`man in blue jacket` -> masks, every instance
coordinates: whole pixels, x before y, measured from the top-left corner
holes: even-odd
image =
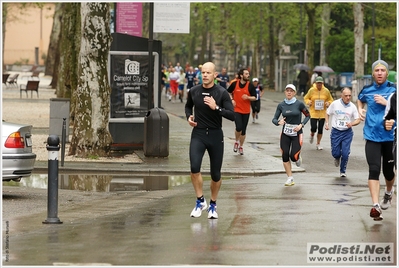
[[[388,64],[382,60],[376,60],[372,66],[372,74],[374,81],[371,85],[366,86],[359,92],[357,103],[360,119],[365,122],[363,130],[363,136],[366,141],[365,148],[366,157],[369,168],[368,185],[373,205],[370,212],[370,216],[376,221],[383,220],[382,211],[388,208],[391,204],[392,197],[394,192],[393,186],[395,181],[394,166],[394,162],[392,153],[392,149],[394,138],[394,134],[393,130],[387,132],[384,128],[383,120],[388,97],[396,91],[396,85],[387,80],[388,74]],[[380,184],[379,177],[382,165],[383,174],[385,178],[386,185],[385,194],[380,204],[379,200]],[[364,107],[367,103],[367,113]]]

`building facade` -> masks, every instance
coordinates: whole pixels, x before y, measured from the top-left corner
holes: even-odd
[[[3,44],[4,48],[3,61],[4,65],[44,65],[45,63],[52,28],[55,5],[54,3],[44,3],[41,7],[35,3],[26,3],[25,6],[20,3],[7,2],[9,3],[3,3],[3,9],[7,8],[7,13],[5,25],[5,32],[3,38]]]

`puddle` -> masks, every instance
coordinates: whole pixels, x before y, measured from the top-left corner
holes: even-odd
[[[146,191],[167,190],[172,187],[182,185],[187,183],[191,183],[191,176],[140,176],[120,175],[76,174],[58,174],[58,181],[59,189],[74,190],[84,191],[103,192],[135,191],[145,190]],[[22,178],[20,182],[16,182],[12,181],[8,182],[3,182],[3,186],[14,186],[47,189],[48,185],[48,174],[32,174],[30,177]],[[210,180],[210,177],[203,176],[204,181]]]
[[[140,176],[118,175],[108,175],[86,174],[82,175],[72,174],[58,174],[58,181],[59,189],[76,190],[83,191],[106,192],[131,191],[137,191],[144,190],[148,191],[167,190],[172,187],[192,182],[190,176]],[[32,174],[30,177],[22,178],[20,182],[3,182],[3,185],[8,186],[18,186],[22,187],[47,189],[48,185],[48,174]]]

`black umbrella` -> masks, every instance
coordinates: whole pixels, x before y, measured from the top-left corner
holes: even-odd
[[[303,70],[308,71],[310,69],[306,64],[300,63],[298,63],[294,65],[293,68],[297,70]]]

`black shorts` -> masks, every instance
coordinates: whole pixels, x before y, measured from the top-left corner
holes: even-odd
[[[190,146],[189,150],[190,164],[191,173],[199,173],[201,169],[202,162],[205,151],[208,151],[210,161],[210,165],[211,169],[210,171],[212,180],[216,182],[220,180],[221,176],[221,170],[224,152],[224,137],[222,129],[205,129],[193,128],[191,136]]]

